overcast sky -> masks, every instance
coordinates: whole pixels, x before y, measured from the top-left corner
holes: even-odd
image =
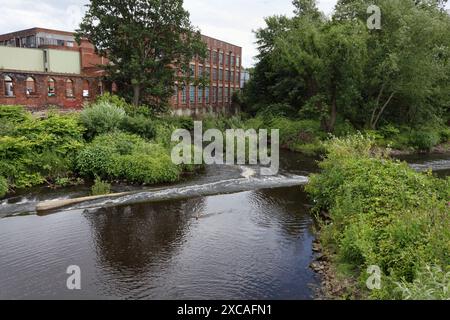
[[[254,62],[253,58],[257,53],[254,43],[255,39],[252,31],[264,25],[264,17],[276,14],[292,14],[293,8],[290,0],[185,0],[185,7],[191,14],[191,20],[194,25],[200,28],[203,34],[223,40],[243,47],[243,62],[245,67],[251,66]],[[35,27],[39,27],[72,31],[77,27],[83,15],[84,6],[89,0],[0,0],[1,15],[0,24],[0,34]],[[337,0],[319,0],[320,9],[329,15],[332,11]]]

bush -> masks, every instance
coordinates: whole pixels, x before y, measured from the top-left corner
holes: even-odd
[[[257,116],[260,116],[267,120],[269,120],[275,117],[284,117],[291,118],[296,116],[297,115],[297,111],[295,108],[288,104],[284,103],[279,103],[275,104],[267,105],[258,111]]]
[[[91,192],[93,196],[97,196],[110,194],[111,192],[111,185],[108,183],[103,181],[99,178],[97,177],[95,180],[94,184],[91,189]]]
[[[16,123],[24,121],[30,117],[30,115],[23,106],[13,106],[3,105],[1,106],[0,107],[0,122],[2,121],[6,121]]]
[[[85,108],[81,113],[81,122],[87,128],[86,136],[89,140],[93,138],[97,135],[110,132],[119,129],[121,124],[126,116],[124,109],[109,102],[105,101],[100,101],[90,106]]]
[[[398,289],[401,293],[403,300],[450,300],[450,271],[446,272],[439,267],[435,266],[434,267],[426,266],[423,270],[419,271],[413,283],[411,283],[404,281],[397,283]]]
[[[429,151],[438,144],[440,143],[441,139],[440,133],[435,130],[425,129],[422,130],[420,130],[414,131],[411,135],[409,142],[410,146],[414,147],[416,150],[425,151]]]
[[[82,176],[89,177],[98,177],[110,180],[124,180],[135,183],[143,183],[148,184],[170,182],[176,181],[179,178],[182,168],[173,164],[168,150],[161,145],[147,142],[138,136],[120,132],[115,132],[98,136],[77,155],[77,169]]]
[[[8,191],[8,185],[7,180],[3,177],[0,176],[0,198],[4,197]]]
[[[326,144],[327,157],[320,165],[322,172],[311,177],[307,190],[316,203],[315,211],[328,210],[333,223],[324,226],[321,233],[321,239],[324,245],[335,252],[338,265],[349,265],[363,284],[367,278],[366,270],[369,265],[379,265],[384,274],[383,290],[370,292],[373,298],[394,299],[399,297],[395,283],[401,281],[413,284],[420,269],[427,265],[447,266],[450,261],[450,217],[447,204],[450,187],[450,179],[445,180],[436,178],[429,174],[417,173],[405,163],[387,158],[382,154],[375,154],[374,140],[359,135],[340,139],[335,139]]]
[[[326,134],[321,129],[319,121],[311,120],[292,120],[285,118],[278,118],[273,119],[267,123],[270,129],[280,129],[280,145],[284,148],[294,151],[300,152],[304,151],[309,154],[314,154],[322,150],[321,144],[321,140],[326,138]]]
[[[142,137],[150,140],[155,138],[156,132],[155,126],[154,122],[150,119],[142,115],[138,115],[133,117],[129,116],[125,117],[121,125],[121,130],[131,133],[136,134]]]
[[[84,130],[80,124],[77,116],[72,114],[66,115],[61,115],[50,113],[47,118],[40,119],[34,118],[29,113],[25,112],[24,117],[12,116],[13,119],[21,119],[14,123],[14,129],[9,132],[9,134],[0,137],[0,174],[9,180],[12,188],[18,188],[29,187],[40,184],[46,181],[70,174],[72,167],[72,159],[74,155],[83,145],[83,134]],[[21,109],[10,108],[14,111],[7,114],[23,114]]]

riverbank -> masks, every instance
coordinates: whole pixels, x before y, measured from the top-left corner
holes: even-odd
[[[450,219],[448,203],[450,196],[450,179],[440,179],[425,173],[419,173],[403,163],[374,152],[374,141],[367,138],[357,136],[344,139],[335,139],[327,146],[328,150],[327,157],[320,165],[322,172],[311,177],[311,182],[306,188],[316,203],[314,212],[322,218],[325,211],[327,219],[321,221],[318,236],[320,243],[316,248],[319,252],[319,259],[311,266],[324,275],[323,291],[325,296],[337,299],[356,298],[379,299],[448,299],[446,273],[450,263]],[[382,286],[375,288],[367,285],[372,279],[373,273],[367,270],[380,270],[379,279]],[[427,281],[431,277],[442,280],[435,282]],[[377,269],[370,269],[373,265]]]

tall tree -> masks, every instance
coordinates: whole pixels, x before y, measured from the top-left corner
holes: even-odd
[[[206,46],[202,43],[200,32],[191,25],[189,13],[183,8],[183,0],[173,0],[169,1],[161,0],[91,0],[86,14],[77,33],[77,39],[86,38],[95,46],[97,53],[109,59],[111,64],[103,66],[109,79],[118,82],[127,92],[132,91],[132,103],[137,106],[143,101],[151,104],[166,105],[173,92],[175,82],[188,81],[189,69],[189,64],[194,56],[205,57],[206,53]]]

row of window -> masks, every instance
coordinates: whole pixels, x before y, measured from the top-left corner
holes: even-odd
[[[8,97],[15,97],[15,83],[14,79],[9,76],[5,76],[3,80],[4,80],[4,95]],[[37,95],[36,84],[36,80],[32,77],[28,77],[25,82],[25,94],[28,96],[33,96]],[[75,98],[75,92],[74,81],[68,78],[65,82],[65,93],[67,98]],[[48,97],[56,96],[57,91],[56,86],[56,80],[52,78],[48,78],[47,83],[47,93]],[[90,95],[89,91],[90,85],[89,80],[83,80],[83,97],[89,97]],[[99,86],[99,92],[102,93],[103,89],[102,83],[100,81]]]
[[[182,91],[181,100],[181,104],[186,104],[189,98],[190,105],[195,103],[202,104],[203,102],[203,97],[206,104],[213,103],[219,103],[224,102],[226,103],[231,102],[231,98],[233,94],[239,90],[238,88],[218,87],[213,87],[212,89],[209,87],[204,87],[189,86],[189,97],[187,87],[183,87]],[[175,87],[175,97],[178,98],[178,87]],[[195,97],[197,93],[197,98]]]
[[[240,68],[240,56],[236,56],[228,54],[224,54],[224,52],[220,51],[214,51],[208,50],[207,53],[206,62],[208,63],[211,59],[211,53],[212,55],[212,59],[213,64],[217,64],[222,65],[225,63],[226,66],[236,67]]]
[[[228,82],[234,82],[238,83],[240,79],[239,78],[239,72],[232,70],[226,70],[213,68],[212,71],[212,80],[215,81],[222,81],[224,80]],[[198,66],[198,71],[197,75],[199,79],[200,78],[204,77],[208,79],[210,76],[210,70],[209,68],[205,68],[202,66]],[[196,66],[192,63],[190,66],[190,71],[191,79],[195,77]]]
[[[49,45],[54,46],[61,46],[74,47],[76,41],[69,41],[52,38],[42,37],[37,38],[33,35],[34,36],[30,36],[19,38],[13,38],[9,40],[0,41],[0,46],[20,47],[25,48],[35,48],[39,45],[40,46],[45,46]]]

